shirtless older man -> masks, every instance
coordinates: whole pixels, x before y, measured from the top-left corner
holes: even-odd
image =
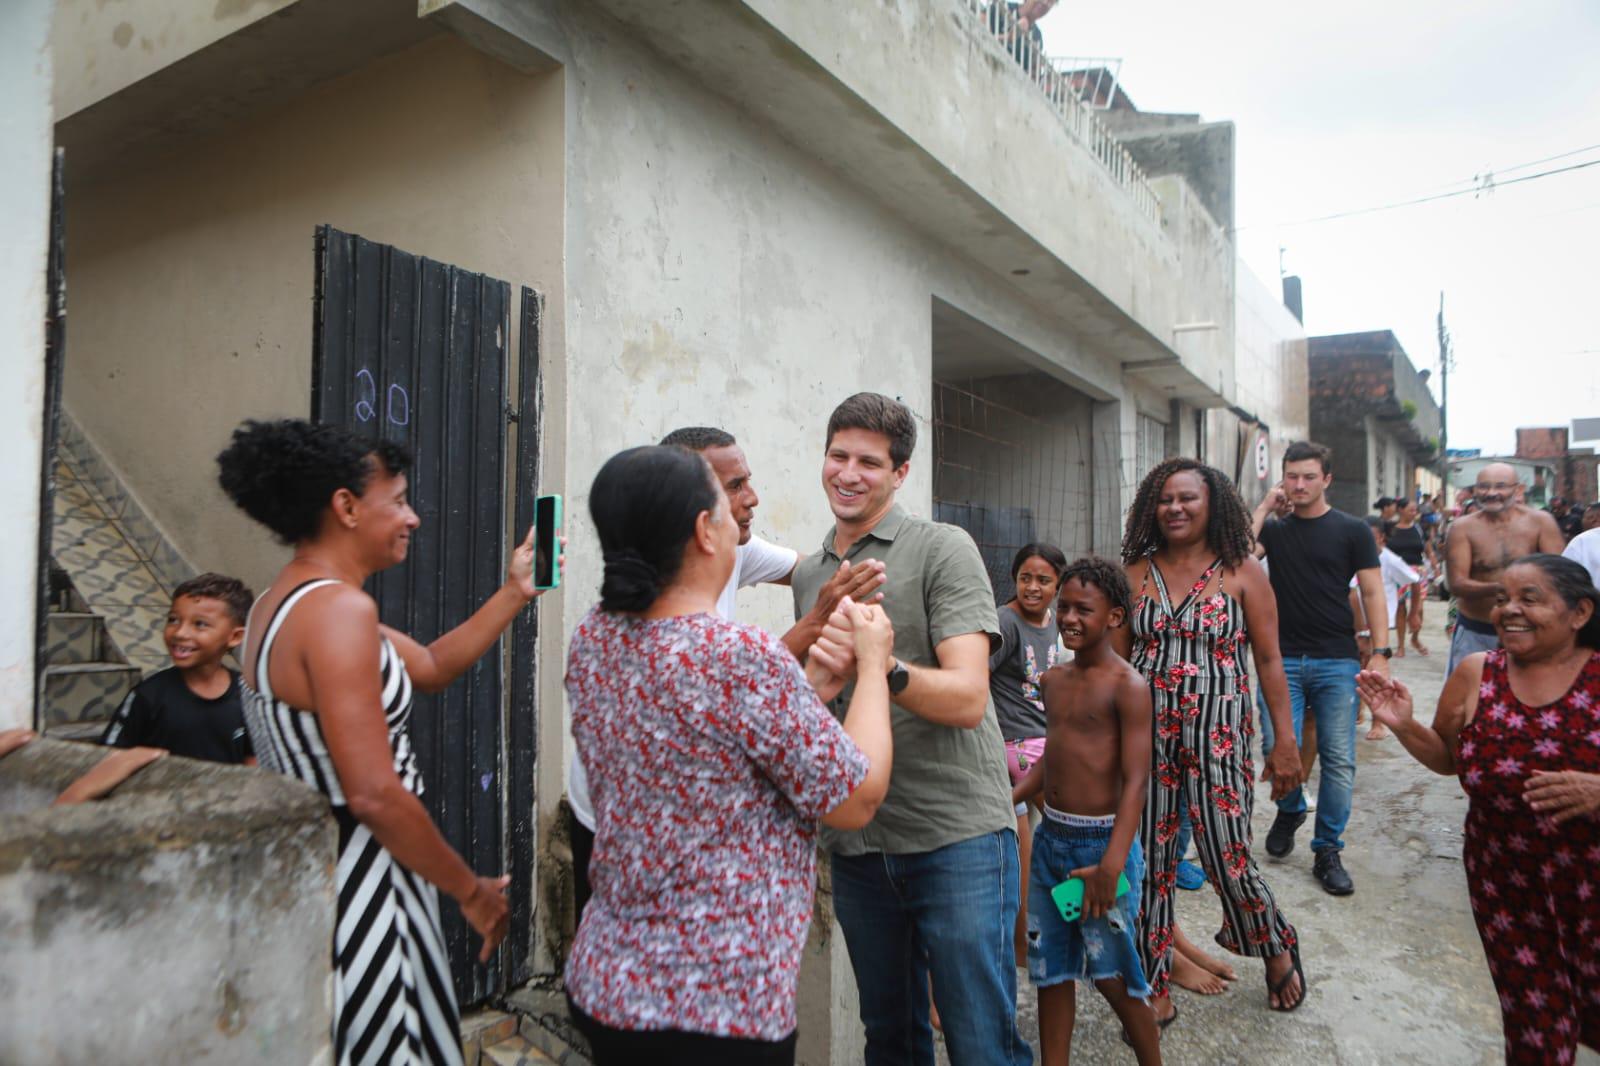
[[[1449,529],[1446,545],[1446,571],[1449,588],[1457,602],[1458,616],[1447,663],[1447,678],[1465,656],[1498,648],[1498,638],[1489,617],[1503,589],[1500,580],[1503,570],[1520,557],[1537,552],[1561,553],[1565,541],[1552,515],[1517,502],[1522,488],[1512,465],[1494,462],[1478,472],[1474,492],[1478,510],[1455,521]]]

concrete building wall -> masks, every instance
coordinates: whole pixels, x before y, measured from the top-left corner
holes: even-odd
[[[73,57],[71,62],[63,65],[54,84],[53,98],[57,120],[64,119],[132,85],[154,73],[293,4],[299,0],[247,0],[210,4],[184,0],[141,0],[137,3],[106,3],[93,0],[56,0],[51,44],[58,55]]]
[[[1159,226],[1141,210],[1135,198],[1082,143],[966,4],[953,0],[903,0],[874,4],[756,0],[730,5],[698,0],[666,5],[647,0],[598,0],[600,6],[633,24],[659,50],[735,101],[761,100],[761,119],[815,157],[867,184],[894,211],[1003,276],[1015,272],[1014,289],[1056,311],[1073,334],[1128,361],[1180,356],[1180,380],[1192,391],[1213,389],[1217,369],[1231,357],[1231,255],[1213,269],[1219,231],[1213,225],[1198,244],[1189,242],[1196,230],[1172,213],[1165,189],[1151,183],[1163,200]],[[1180,349],[1174,346],[1174,324],[1214,320],[1222,329],[1189,335]]]
[[[1143,112],[1127,109],[1112,109],[1100,113],[1101,121],[1126,147],[1147,173],[1154,175],[1180,174],[1187,180],[1217,223],[1225,230],[1233,229],[1235,209],[1235,128],[1232,122],[1201,123],[1197,115],[1179,115]]]
[[[123,1063],[200,1062],[268,1065],[330,1061],[334,880],[337,834],[324,799],[311,788],[274,774],[169,756],[141,771],[102,802],[51,808],[52,798],[101,759],[96,747],[40,738],[0,761],[0,1012],[0,1061],[8,1063]]]
[[[0,407],[0,423],[8,427],[5,464],[0,465],[0,536],[10,547],[0,564],[0,601],[8,605],[0,617],[0,729],[32,725],[39,570],[38,554],[44,415],[44,356],[52,153],[51,118],[52,55],[48,46],[51,0],[14,0],[0,7],[0,97],[6,101],[0,116],[0,142],[5,145],[6,164],[0,168],[0,214],[6,219],[6,239],[0,243]]]
[[[65,403],[79,424],[180,551],[196,566],[236,574],[259,589],[285,560],[285,551],[221,495],[213,458],[244,417],[304,416],[309,413],[315,228],[320,223],[547,292],[546,356],[561,367],[563,168],[562,75],[524,77],[445,36],[288,101],[279,109],[171,150],[73,180],[68,193],[72,224],[66,268],[77,314],[67,341]]]
[[[1291,442],[1310,438],[1307,366],[1307,335],[1302,325],[1282,303],[1278,295],[1253,274],[1241,259],[1236,266],[1235,339],[1235,406],[1253,417],[1247,421],[1229,410],[1213,410],[1208,414],[1207,461],[1235,478],[1242,495],[1253,507],[1280,478],[1283,452]],[[1267,474],[1257,477],[1254,442],[1264,433],[1268,443]]]

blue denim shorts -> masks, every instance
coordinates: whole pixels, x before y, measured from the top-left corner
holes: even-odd
[[[1131,888],[1104,917],[1095,920],[1086,916],[1072,923],[1065,921],[1050,894],[1052,887],[1068,879],[1074,869],[1097,864],[1109,844],[1111,827],[1070,827],[1045,819],[1040,825],[1033,839],[1027,918],[1028,968],[1031,981],[1038,988],[1069,981],[1121,978],[1129,996],[1143,999],[1152,995],[1137,948],[1137,925],[1144,871],[1142,851],[1137,837],[1132,843],[1123,872]]]

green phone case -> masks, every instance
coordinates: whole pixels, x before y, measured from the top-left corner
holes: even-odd
[[[1064,920],[1071,922],[1082,918],[1085,883],[1081,878],[1074,877],[1056,885],[1049,892]],[[1117,888],[1118,897],[1128,893],[1131,887],[1124,874],[1119,873]]]
[[[553,557],[551,568],[551,583],[545,584],[535,582],[535,588],[543,590],[559,588],[561,581],[561,571],[560,562],[562,551],[558,537],[563,521],[563,499],[558,493],[540,497],[540,501],[547,499],[552,501],[552,519],[551,524],[557,535],[552,540]],[[540,531],[536,530],[535,537],[537,543]],[[536,521],[539,509],[536,502]]]

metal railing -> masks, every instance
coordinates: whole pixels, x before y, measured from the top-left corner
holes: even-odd
[[[1045,55],[1033,29],[1023,30],[1004,0],[957,0],[975,21],[978,31],[993,36],[1049,101],[1072,137],[1100,162],[1116,183],[1127,191],[1139,211],[1159,226],[1162,218],[1161,201],[1149,184],[1143,170],[1124,146],[1105,129],[1091,105],[1082,99],[1082,86],[1071,70],[1061,69]]]
[[[1080,100],[1093,110],[1106,110],[1114,107],[1120,90],[1120,71],[1123,60],[1118,57],[1051,56],[1047,60],[1059,75],[1066,78],[1078,92]],[[1127,99],[1125,92],[1122,99]]]

